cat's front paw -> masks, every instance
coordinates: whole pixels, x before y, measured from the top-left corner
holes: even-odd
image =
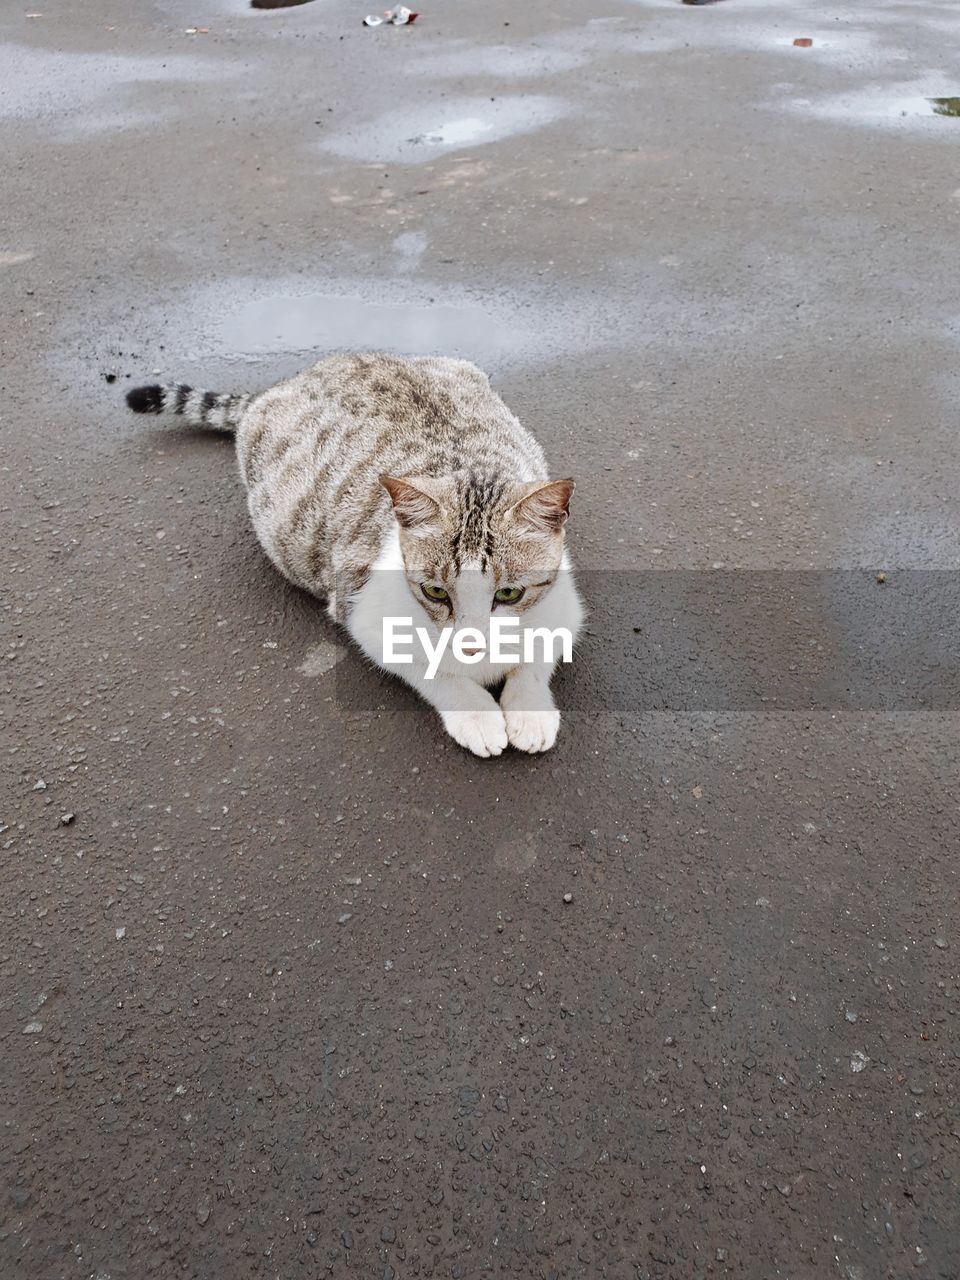
[[[548,750],[554,745],[559,730],[560,713],[555,709],[537,711],[523,710],[508,710],[505,717],[507,738],[512,746],[519,750],[536,753]]]
[[[503,714],[497,706],[493,710],[451,711],[441,713],[446,732],[462,746],[481,757],[497,756],[507,747],[508,738]]]

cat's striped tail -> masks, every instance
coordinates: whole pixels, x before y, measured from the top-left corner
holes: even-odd
[[[227,394],[198,390],[182,384],[161,385],[156,384],[133,388],[127,393],[126,400],[130,409],[137,413],[159,414],[169,412],[185,418],[191,425],[229,433],[235,432],[243,413],[253,398],[250,394]]]

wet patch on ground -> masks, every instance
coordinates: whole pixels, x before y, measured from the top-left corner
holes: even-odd
[[[337,279],[238,279],[205,284],[175,299],[157,299],[138,316],[138,330],[149,336],[147,360],[115,354],[103,357],[125,385],[129,378],[150,381],[154,364],[162,363],[161,376],[202,385],[249,383],[252,375],[231,373],[228,366],[238,361],[259,365],[254,382],[259,386],[293,374],[324,354],[345,350],[383,350],[402,355],[444,354],[473,360],[489,371],[558,359],[589,349],[614,348],[631,340],[622,330],[622,309],[613,301],[571,290],[566,298],[535,290],[463,289],[424,281],[413,273],[426,240],[422,233],[409,232],[391,242],[389,249],[400,259],[396,276]],[[76,361],[75,322],[63,328],[49,362],[86,399],[89,394],[115,396],[88,362]],[[659,322],[651,316],[651,333]]]
[[[895,82],[885,85],[876,85],[815,99],[796,97],[786,105],[792,109],[814,117],[846,123],[883,128],[904,128],[933,130],[941,127],[943,117],[960,115],[960,97],[938,95],[937,90],[948,77],[944,75],[930,75],[921,80]]]
[[[151,123],[181,108],[172,95],[169,102],[155,96],[164,84],[179,87],[186,83],[224,78],[231,74],[225,65],[185,54],[168,57],[156,57],[39,50],[25,45],[5,44],[0,45],[0,118],[15,120],[41,120],[56,124],[58,132],[74,136]],[[155,95],[151,110],[145,114],[136,107],[135,90],[151,88]]]
[[[341,349],[382,350],[404,355],[442,354],[469,357],[481,362],[499,359],[529,343],[531,336],[479,306],[407,302],[386,303],[333,294],[286,296],[281,294],[251,301],[224,320],[219,334],[225,348],[236,355],[251,356],[289,352],[321,352]]]
[[[356,130],[332,135],[321,143],[323,149],[359,161],[416,164],[428,162],[445,152],[494,142],[541,129],[567,116],[571,110],[563,100],[551,97],[528,95],[491,98],[480,97],[445,100],[408,110],[390,111]]]

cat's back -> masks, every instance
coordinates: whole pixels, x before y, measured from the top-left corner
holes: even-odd
[[[317,463],[316,447],[342,467],[372,451],[384,465],[379,470],[390,470],[391,463],[412,462],[419,458],[443,470],[456,470],[459,465],[544,465],[540,448],[491,387],[487,376],[471,362],[445,357],[402,358],[380,353],[329,355],[304,372],[275,385],[252,402],[238,430],[237,445],[242,474],[247,485],[256,484],[275,461],[282,460],[292,448],[309,446]],[[406,474],[416,473],[417,467],[406,467]]]
[[[287,576],[313,590],[330,585],[340,548],[349,547],[352,559],[374,559],[392,518],[388,496],[379,483],[379,475],[443,475],[458,471],[491,472],[519,480],[548,478],[542,450],[491,387],[485,374],[470,362],[444,357],[403,358],[379,353],[329,355],[304,372],[279,383],[252,401],[237,431],[238,461],[249,495],[251,515],[264,548]]]

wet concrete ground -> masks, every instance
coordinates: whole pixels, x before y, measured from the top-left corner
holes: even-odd
[[[928,103],[960,93],[954,0],[845,4],[734,0],[701,9],[664,0],[425,6],[415,27],[366,29],[346,0],[254,13],[237,0],[36,0],[0,20],[3,150],[2,329],[5,703],[0,978],[0,1275],[15,1277],[612,1277],[955,1277],[960,1274],[957,716],[949,699],[935,713],[822,706],[783,712],[690,706],[690,685],[645,638],[644,570],[876,570],[955,569],[960,548],[958,423],[960,124]],[[252,541],[228,442],[128,417],[121,392],[154,373],[224,390],[259,386],[304,364],[316,348],[395,330],[398,350],[424,343],[480,358],[562,473],[578,476],[573,553],[595,586],[582,678],[567,670],[557,686],[566,722],[550,756],[480,762],[456,749],[416,700],[363,671],[312,601],[280,582]]]

